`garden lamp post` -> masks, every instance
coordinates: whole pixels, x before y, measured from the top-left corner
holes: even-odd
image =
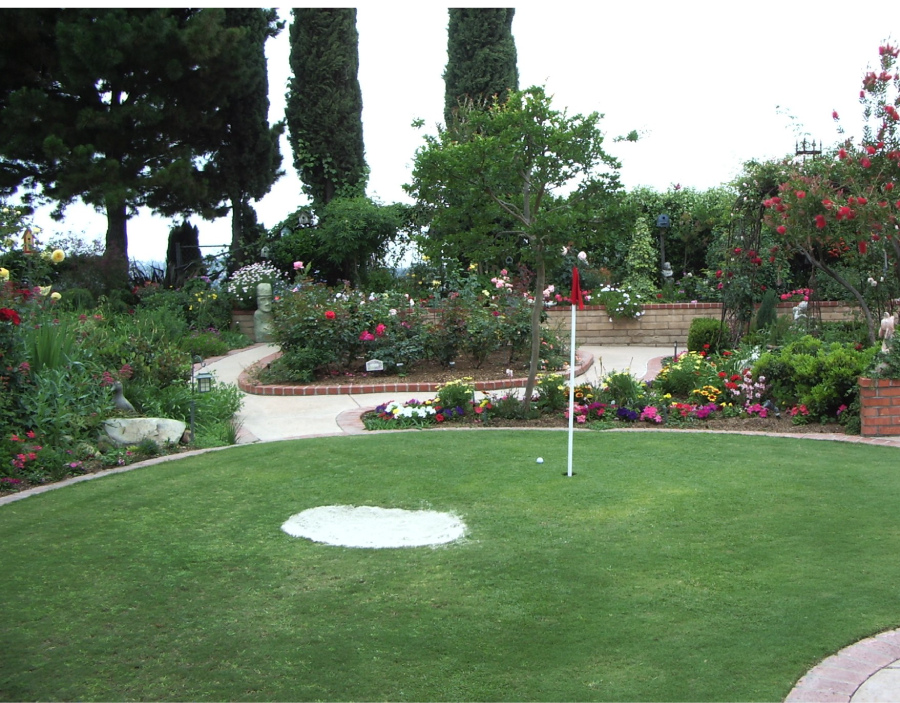
[[[207,371],[201,370],[207,365],[201,356],[197,355],[192,358],[191,371],[191,394],[190,417],[190,443],[193,444],[195,437],[195,417],[196,403],[194,397],[194,392],[205,393],[212,391],[213,375]],[[196,364],[200,365],[201,371],[195,374],[194,369]]]

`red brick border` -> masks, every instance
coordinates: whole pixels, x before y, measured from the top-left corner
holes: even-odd
[[[861,434],[867,437],[890,436],[900,436],[900,380],[890,379],[859,378],[861,411]]]
[[[434,392],[443,384],[437,383],[372,383],[329,386],[284,385],[266,385],[252,382],[245,370],[239,375],[237,384],[240,390],[248,394],[268,396],[308,396],[365,394],[380,393]],[[515,378],[513,379],[475,382],[475,389],[481,391],[492,391],[509,388],[526,387],[527,378]],[[576,369],[576,375],[583,375],[594,363],[593,355],[586,352],[579,352],[580,364]],[[280,356],[282,352],[277,352],[260,360],[257,365],[266,365]]]

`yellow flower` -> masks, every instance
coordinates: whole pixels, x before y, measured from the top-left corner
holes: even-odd
[[[5,268],[0,268],[0,281],[8,281],[10,276],[9,271]]]
[[[43,287],[39,287],[41,296],[46,296],[50,294],[52,287],[53,286],[47,286]]]
[[[468,270],[473,271],[477,270],[478,266],[478,264],[473,262],[474,263],[470,263]]]
[[[51,257],[52,262],[57,264],[62,262],[65,258],[65,253],[61,249],[57,249],[52,252]]]
[[[53,292],[50,296],[51,300],[56,301],[60,300],[62,296],[59,292]]]

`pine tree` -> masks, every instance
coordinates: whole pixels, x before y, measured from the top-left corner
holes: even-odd
[[[214,134],[221,134],[225,123],[217,107],[227,103],[234,86],[230,75],[236,71],[242,30],[225,28],[223,9],[98,9],[22,10],[3,17],[0,55],[17,73],[5,75],[0,84],[0,183],[7,191],[24,186],[41,199],[57,202],[56,217],[76,198],[107,213],[106,257],[124,269],[127,265],[127,222],[140,206],[147,206],[165,215],[197,213],[210,218],[220,213],[221,197],[210,174],[214,167],[199,165],[210,158]],[[22,60],[15,42],[4,40],[26,32],[37,38],[35,60]]]
[[[358,38],[355,9],[325,9],[295,8],[290,29],[291,49],[290,61],[293,75],[289,83],[286,114],[295,167],[304,186],[304,192],[311,197],[315,207],[323,206],[337,196],[354,197],[364,195],[367,175],[364,153],[362,122],[362,96],[358,78]]]
[[[246,33],[240,45],[240,73],[232,78],[241,85],[236,88],[234,98],[222,108],[225,114],[226,129],[222,143],[215,157],[215,164],[223,183],[224,192],[231,205],[232,226],[231,253],[232,260],[239,260],[242,246],[257,234],[256,220],[249,199],[258,200],[268,193],[274,183],[283,173],[280,169],[282,158],[278,142],[285,126],[282,121],[270,127],[268,119],[269,105],[267,67],[265,53],[265,42],[279,33],[282,27],[275,10],[251,8],[225,9],[225,26],[242,28]]]
[[[495,94],[503,101],[508,90],[518,90],[517,52],[511,29],[515,9],[498,8],[449,9],[448,40],[448,62],[444,73],[445,89],[445,123],[449,126],[460,100],[467,97],[476,103],[489,103]]]

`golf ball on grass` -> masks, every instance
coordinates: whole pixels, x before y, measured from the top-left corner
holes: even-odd
[[[541,464],[545,461],[543,459],[542,457],[538,457],[536,460],[536,463]]]

